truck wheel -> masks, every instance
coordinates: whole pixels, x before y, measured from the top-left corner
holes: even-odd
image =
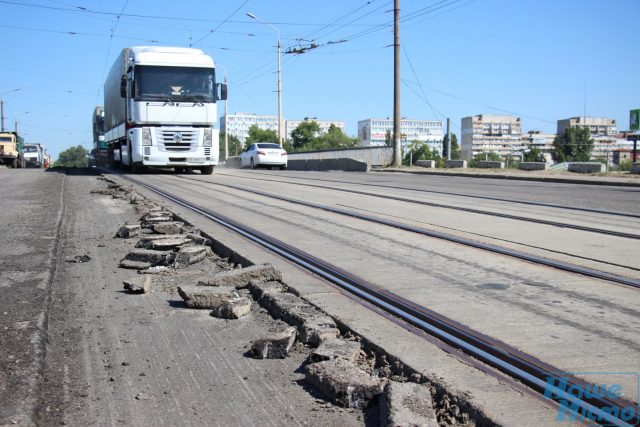
[[[16,169],[18,165],[18,161],[17,159],[13,159],[11,162],[11,168],[15,169],[15,167]]]
[[[205,166],[200,168],[200,171],[202,175],[210,175],[212,174],[214,170],[214,166],[210,165],[209,166]]]

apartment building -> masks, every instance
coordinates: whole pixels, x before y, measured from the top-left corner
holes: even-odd
[[[546,133],[536,130],[532,130],[522,135],[523,149],[528,150],[535,147],[545,156],[546,161],[552,162],[551,154],[553,150],[553,143],[557,135],[555,134]]]
[[[401,139],[403,146],[413,141],[419,141],[428,143],[431,149],[442,153],[442,142],[444,138],[443,122],[439,120],[402,119],[400,125]],[[384,146],[386,143],[387,133],[393,134],[393,119],[389,118],[384,119],[374,118],[370,118],[358,121],[358,136],[361,146]]]
[[[220,131],[225,132],[236,137],[244,144],[248,136],[250,126],[255,125],[261,129],[278,131],[278,116],[260,115],[252,113],[239,112],[234,114],[229,114],[220,117]]]
[[[626,145],[625,139],[617,132],[616,120],[603,117],[570,117],[572,118],[557,120],[557,131],[558,135],[564,135],[567,128],[588,128],[594,143],[593,149],[591,155],[594,160],[600,159],[605,160],[609,163],[612,161],[613,151]]]
[[[462,159],[469,160],[473,158],[476,154],[493,152],[504,158],[514,153],[522,151],[525,147],[522,137],[522,127],[520,118],[507,115],[482,114],[463,118],[461,119],[461,155]]]

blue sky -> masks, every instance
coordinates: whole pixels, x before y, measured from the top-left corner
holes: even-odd
[[[283,113],[286,119],[313,117],[346,121],[346,132],[355,136],[358,119],[392,116],[393,100],[392,0],[265,1],[261,0],[196,1],[134,0],[95,1],[87,0],[0,0],[0,37],[1,41],[0,88],[5,106],[5,128],[13,129],[15,120],[29,142],[45,144],[53,156],[73,145],[92,146],[91,114],[95,105],[102,105],[102,87],[106,73],[123,47],[138,45],[192,46],[201,48],[226,70],[229,85],[229,111],[277,115],[275,30],[246,16],[248,11],[279,28],[284,50],[308,46],[312,41],[320,46],[301,55],[283,54]],[[640,0],[429,0],[401,0],[402,89],[402,115],[409,118],[436,119],[451,117],[458,135],[461,117],[477,114],[510,112],[522,118],[524,130],[555,131],[557,119],[582,115],[586,104],[586,115],[616,118],[620,130],[629,128],[629,109],[640,108],[640,65],[638,23]]]

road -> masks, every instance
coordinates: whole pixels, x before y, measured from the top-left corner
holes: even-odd
[[[222,170],[210,175],[143,174],[132,177],[268,234],[465,325],[593,383],[620,383],[627,399],[637,402],[637,374],[640,370],[640,348],[636,338],[640,316],[638,288],[579,275],[345,215],[352,212],[445,233],[636,279],[640,278],[634,250],[638,239],[527,221],[528,218],[640,235],[638,189],[401,174]],[[0,424],[35,423],[164,425],[181,424],[287,424],[357,425],[377,423],[370,412],[336,410],[302,386],[300,367],[307,355],[302,347],[287,359],[259,364],[243,355],[249,342],[270,324],[270,319],[256,315],[256,322],[231,325],[179,307],[175,293],[162,291],[139,297],[121,293],[122,281],[131,275],[116,265],[132,244],[112,236],[121,224],[137,221],[138,215],[123,201],[88,194],[91,189],[105,187],[92,175],[0,170],[4,200],[12,201],[3,210],[11,243],[3,247],[2,260],[12,267],[3,270],[1,310],[3,314]],[[472,406],[494,422],[505,425],[552,425],[556,410],[503,378],[460,359],[363,306],[333,287],[229,231],[138,186],[138,192],[156,200],[255,263],[269,262],[277,266],[296,291],[363,338]],[[341,214],[292,202],[304,201],[345,211]],[[88,263],[66,262],[81,254],[91,257]],[[15,189],[27,185],[30,197],[21,196]],[[491,212],[507,213],[520,219],[490,216]],[[480,209],[486,213],[470,212],[452,207]],[[279,200],[266,193],[293,200]]]
[[[627,398],[636,400],[637,377],[633,373],[639,371],[640,350],[635,337],[640,318],[638,289],[561,271],[364,221],[258,194],[262,190],[296,199],[361,211],[427,227],[452,227],[459,233],[510,244],[534,253],[638,278],[635,253],[636,240],[452,211],[444,212],[439,208],[403,204],[393,200],[320,189],[316,185],[337,184],[341,190],[371,184],[379,186],[367,191],[435,200],[431,194],[418,194],[405,188],[432,188],[433,184],[417,182],[426,178],[384,174],[305,173],[254,171],[223,171],[213,177],[154,175],[142,175],[139,179],[271,235],[413,301],[566,371],[575,372],[588,381],[599,383],[606,372],[631,373],[611,377],[629,391]],[[568,208],[588,208],[635,214],[638,206],[620,195],[618,189],[549,184],[549,196],[545,197],[542,184],[535,184],[538,195],[522,193],[522,188],[532,183],[515,182],[512,189],[501,189],[501,196],[547,204],[569,199]],[[577,214],[570,210],[483,200],[480,204],[487,209],[506,210],[532,216],[551,217],[569,223],[595,223],[602,227],[620,228],[639,233],[638,218],[592,213]],[[488,179],[481,184],[465,182],[457,188],[458,177],[446,191],[485,197],[498,195]],[[467,197],[446,195],[446,201],[470,204]],[[246,192],[220,185],[242,186]],[[606,204],[594,204],[591,200],[607,200]]]

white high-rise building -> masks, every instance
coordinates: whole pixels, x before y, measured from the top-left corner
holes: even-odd
[[[220,132],[228,132],[228,135],[232,135],[236,137],[244,144],[249,134],[249,129],[252,125],[256,125],[260,129],[278,131],[278,117],[276,116],[260,115],[252,113],[246,113],[241,112],[233,114],[229,114],[220,117]]]
[[[476,154],[493,152],[504,158],[513,153],[522,151],[524,147],[522,136],[521,118],[505,115],[481,114],[462,118],[461,134],[461,157],[465,160],[471,160]]]
[[[428,143],[431,149],[442,153],[442,142],[444,138],[443,123],[441,120],[428,120],[402,119],[400,125],[401,139],[403,146],[413,141],[419,141]],[[393,119],[389,118],[383,119],[372,118],[358,121],[358,136],[361,146],[385,146],[388,133],[393,134]]]

